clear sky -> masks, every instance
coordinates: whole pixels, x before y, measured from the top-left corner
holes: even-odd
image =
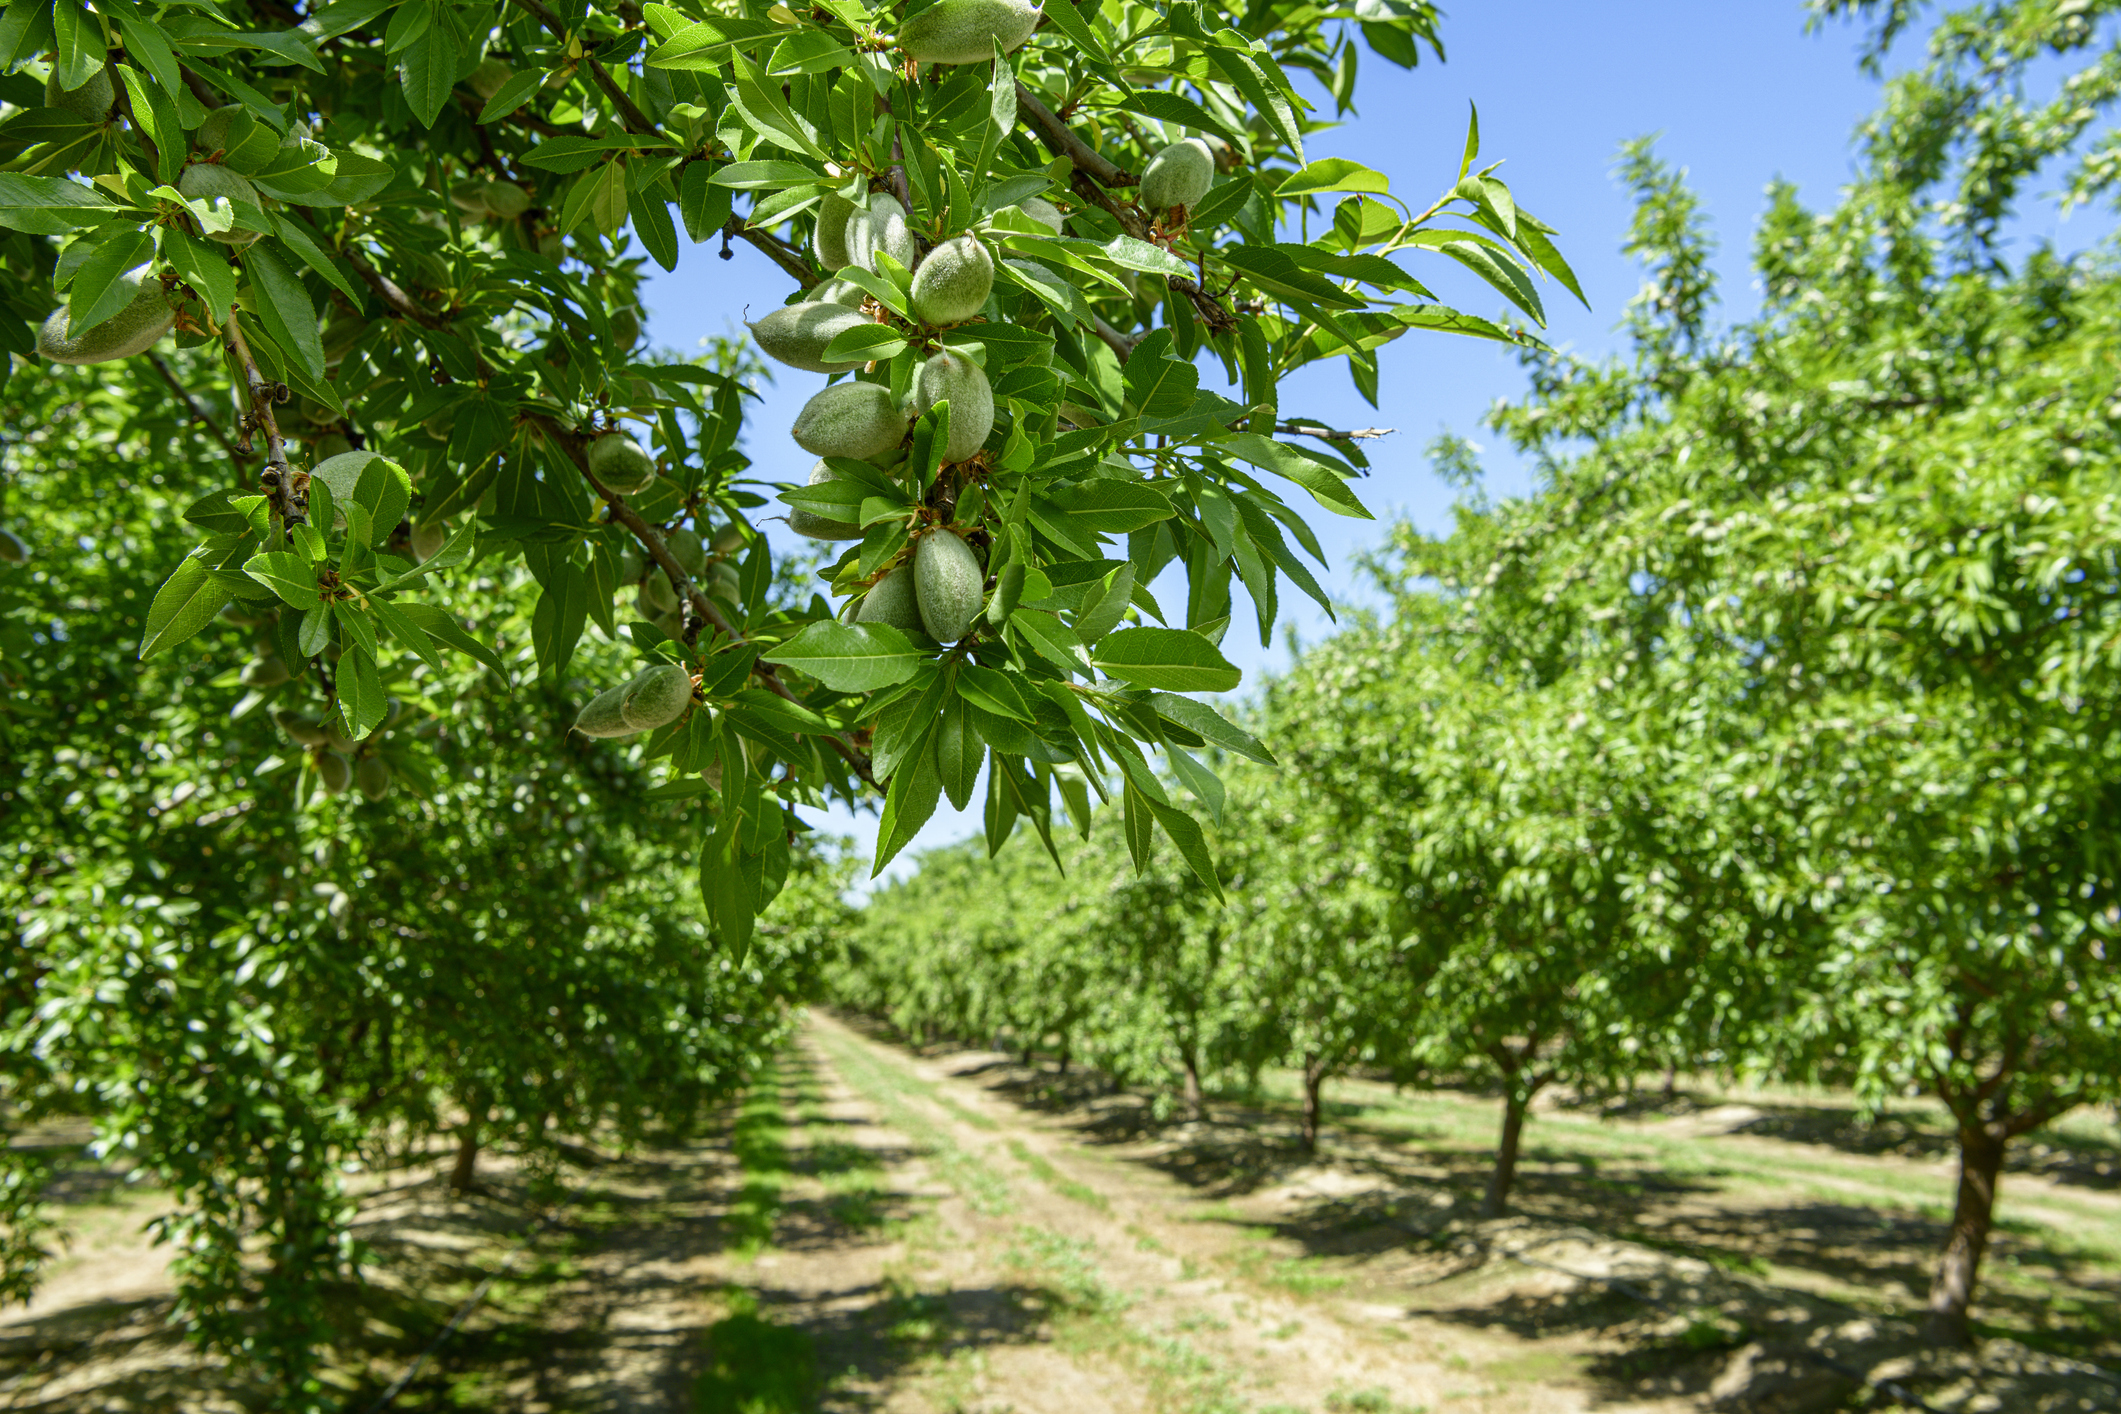
[[[1769,181],[1790,179],[1810,206],[1828,206],[1851,171],[1851,133],[1877,100],[1878,84],[1857,70],[1858,32],[1839,24],[1808,34],[1798,0],[1491,0],[1449,8],[1441,31],[1448,61],[1404,72],[1364,52],[1356,113],[1339,129],[1308,140],[1309,156],[1349,156],[1381,171],[1417,210],[1455,177],[1470,102],[1480,108],[1483,162],[1507,159],[1499,172],[1523,207],[1555,227],[1592,308],[1548,285],[1549,343],[1593,357],[1618,347],[1615,326],[1641,275],[1620,252],[1632,209],[1612,177],[1617,148],[1633,137],[1658,134],[1660,155],[1687,170],[1721,242],[1722,317],[1743,317],[1758,304],[1745,256]],[[1489,489],[1496,495],[1526,490],[1525,470],[1492,446],[1478,423],[1488,405],[1525,387],[1513,353],[1498,344],[1414,333],[1382,351],[1379,408],[1371,409],[1349,385],[1342,363],[1315,366],[1283,386],[1283,411],[1343,427],[1397,427],[1372,449],[1373,478],[1357,487],[1379,520],[1359,523],[1307,506],[1333,564],[1319,579],[1336,598],[1366,598],[1350,560],[1402,517],[1430,530],[1447,527],[1453,493],[1429,471],[1422,449],[1446,427],[1485,447]],[[744,244],[725,263],[714,243],[686,248],[675,273],[656,273],[647,290],[649,335],[661,345],[690,350],[706,335],[733,331],[747,305],[754,320],[785,301],[787,278]],[[745,447],[762,479],[802,481],[812,461],[782,431],[821,380],[784,369],[749,422]],[[1477,314],[1501,314],[1500,298],[1446,260],[1399,257],[1441,296]],[[1224,649],[1252,678],[1287,662],[1285,643],[1261,650],[1242,594]],[[955,817],[944,802],[916,845],[940,844],[977,831],[977,798],[970,816]],[[1308,639],[1331,630],[1317,607],[1285,585],[1281,612]],[[875,816],[836,814],[819,825],[873,843]],[[2053,220],[2039,217],[2019,227],[2028,237],[2048,233]],[[798,542],[776,523],[769,529],[778,546]]]

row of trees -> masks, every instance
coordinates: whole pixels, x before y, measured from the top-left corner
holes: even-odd
[[[1953,1116],[1961,1165],[1956,1207],[1928,1303],[1932,1339],[1963,1342],[2008,1145],[2067,1111],[2121,1096],[2121,904],[2115,894],[2118,668],[2121,283],[2110,254],[2006,256],[2016,195],[2043,172],[2089,201],[2116,177],[2102,145],[2078,159],[2110,88],[2072,78],[2046,103],[2025,92],[2027,66],[2096,45],[2109,8],[2022,4],[1949,19],[1863,132],[1861,178],[1824,214],[1777,187],[1754,249],[1767,307],[1735,331],[1712,329],[1708,241],[1685,184],[1638,146],[1624,165],[1639,202],[1633,245],[1650,267],[1625,362],[1533,359],[1533,394],[1492,421],[1540,470],[1537,494],[1498,504],[1469,498],[1447,538],[1399,531],[1393,612],[1316,646],[1257,700],[1252,722],[1280,765],[1232,776],[1217,842],[1229,907],[1168,869],[1121,878],[1117,819],[1097,821],[1068,882],[994,888],[990,870],[960,851],[880,897],[837,986],[851,1002],[975,1036],[1008,1025],[1138,1078],[1268,1062],[1301,1066],[1314,1099],[1317,1077],[1358,1059],[1406,1077],[1475,1076],[1499,1087],[1506,1106],[1487,1210],[1504,1205],[1527,1103],[1544,1084],[1618,1085],[1655,1066],[1701,1065],[1849,1085],[1868,1098],[1929,1094]],[[1882,7],[1873,55],[1893,43],[1909,7]]]
[[[1435,189],[1406,200],[1381,174],[1321,150],[1325,106],[1350,111],[1361,72],[1441,54],[1429,2],[1026,0],[559,0],[19,0],[0,13],[0,335],[7,444],[0,507],[0,807],[10,868],[0,887],[0,1128],[73,1114],[174,1196],[182,1311],[201,1337],[266,1369],[284,1410],[317,1408],[329,1285],[350,1272],[341,1166],[446,1129],[470,1178],[480,1145],[686,1122],[769,1046],[841,903],[803,817],[836,801],[882,802],[881,865],[936,809],[985,787],[998,830],[1046,821],[1069,762],[1117,759],[1128,816],[1215,877],[1197,817],[1157,781],[1150,754],[1225,728],[1187,693],[1237,685],[1215,643],[1237,583],[1271,614],[1278,583],[1316,590],[1306,505],[1361,518],[1358,444],[1281,410],[1286,375],[1331,360],[1373,399],[1384,346],[1416,330],[1516,341],[1519,334],[1441,304],[1409,265],[1473,272],[1535,323],[1570,267],[1468,136],[1439,135]],[[747,288],[786,291],[755,336],[765,353],[829,380],[788,434],[822,458],[807,486],[752,479],[739,369],[643,344],[643,270],[734,253]],[[9,1295],[35,1279],[37,1175],[19,1166],[0,1180]],[[831,553],[778,555],[761,526],[784,509]],[[1192,591],[1161,605],[1145,585],[1177,563]]]
[[[315,1393],[311,1370],[340,1332],[333,1292],[357,1276],[344,1174],[450,1142],[454,1185],[473,1188],[481,1149],[502,1146],[535,1166],[573,1142],[624,1143],[646,1132],[694,1132],[780,1041],[842,915],[843,869],[799,842],[783,892],[744,955],[717,948],[695,912],[670,906],[695,888],[697,859],[678,807],[649,795],[640,763],[568,733],[568,692],[536,678],[529,644],[538,586],[520,567],[492,564],[445,602],[494,626],[514,688],[467,659],[411,669],[385,729],[347,749],[394,770],[383,798],[324,791],[312,763],[334,744],[304,745],[334,663],[264,687],[223,665],[270,646],[271,625],[220,618],[180,652],[139,663],[133,654],[156,580],[184,549],[191,469],[212,446],[168,387],[83,370],[10,380],[0,401],[9,437],[7,522],[31,550],[27,564],[0,576],[7,853],[0,908],[9,925],[0,971],[0,1052],[9,1132],[56,1120],[92,1119],[100,1152],[169,1191],[181,1315],[201,1337],[254,1362],[296,1405]],[[0,1149],[5,1297],[22,1299],[65,1239],[37,1204],[48,1170],[37,1149]],[[624,662],[618,645],[591,639],[580,648],[586,666]]]

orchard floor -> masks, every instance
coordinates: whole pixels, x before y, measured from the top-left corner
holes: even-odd
[[[1681,1093],[1608,1114],[1549,1105],[1530,1124],[1516,1217],[1473,1220],[1496,1114],[1490,1099],[1339,1082],[1319,1157],[1300,1155],[1285,1086],[1191,1124],[1157,1123],[1143,1100],[981,1050],[911,1051],[822,1013],[713,1138],[531,1172],[490,1160],[477,1196],[450,1196],[440,1153],[368,1182],[360,1218],[373,1258],[366,1287],[346,1294],[329,1377],[345,1410],[368,1411],[419,1362],[389,1407],[398,1410],[947,1414],[1396,1414],[1867,1409],[1915,1401],[1939,1411],[2121,1410],[2121,1161],[2112,1124],[2091,1116],[2044,1137],[2007,1178],[1977,1357],[1923,1351],[1910,1328],[1951,1190],[1949,1155],[1934,1115],[1912,1108],[1869,1127],[1827,1095]],[[137,1233],[157,1200],[83,1177],[67,1196],[82,1235],[33,1308],[0,1311],[0,1410],[271,1411],[274,1395],[196,1357],[168,1331],[164,1257]],[[472,1292],[493,1280],[454,1333],[436,1339]]]

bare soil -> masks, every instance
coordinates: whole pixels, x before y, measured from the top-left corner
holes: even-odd
[[[418,1363],[389,1408],[793,1414],[810,1410],[912,1414],[1340,1414],[1775,1411],[1920,1407],[1956,1411],[2121,1411],[2121,1154],[2097,1116],[2040,1138],[2008,1176],[1975,1353],[1938,1354],[1916,1343],[1912,1325],[1950,1190],[1950,1151],[1935,1116],[1914,1107],[1866,1125],[1835,1096],[1694,1091],[1599,1104],[1562,1097],[1531,1122],[1516,1217],[1473,1219],[1497,1107],[1479,1095],[1405,1095],[1362,1081],[1337,1082],[1320,1154],[1303,1155],[1285,1082],[1175,1125],[1097,1079],[974,1049],[908,1050],[848,1020],[816,1013],[781,1064],[709,1139],[532,1170],[489,1160],[479,1195],[451,1196],[440,1151],[365,1180],[360,1221],[374,1257],[364,1286],[347,1291],[330,1375],[348,1411],[366,1411]],[[274,1394],[197,1355],[170,1328],[164,1255],[138,1233],[158,1198],[82,1171],[65,1197],[82,1235],[33,1307],[0,1311],[0,1410],[271,1410]],[[501,1273],[449,1338],[436,1338],[478,1285]]]

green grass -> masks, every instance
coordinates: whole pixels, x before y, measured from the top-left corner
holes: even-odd
[[[943,1128],[920,1109],[920,1102],[940,1103],[933,1086],[917,1079],[901,1067],[882,1061],[868,1048],[821,1029],[816,1038],[843,1079],[878,1108],[886,1122],[924,1151],[941,1177],[959,1191],[975,1209],[987,1217],[1006,1214],[1015,1208],[1006,1182],[979,1159],[962,1149]]]
[[[758,1315],[747,1292],[732,1294],[733,1313],[708,1328],[709,1364],[693,1389],[695,1414],[805,1414],[812,1409],[820,1383],[814,1343],[807,1331],[776,1325]]]
[[[741,1259],[749,1261],[770,1245],[775,1221],[781,1206],[782,1192],[790,1173],[780,1092],[779,1063],[770,1061],[759,1073],[741,1107],[732,1132],[732,1148],[747,1178],[726,1219],[731,1236],[730,1248]]]
[[[1056,1193],[1103,1213],[1110,1213],[1110,1204],[1104,1196],[1088,1186],[1063,1175],[1046,1159],[1032,1151],[1020,1141],[1011,1139],[1009,1146],[1011,1153],[1031,1170],[1033,1174]]]

